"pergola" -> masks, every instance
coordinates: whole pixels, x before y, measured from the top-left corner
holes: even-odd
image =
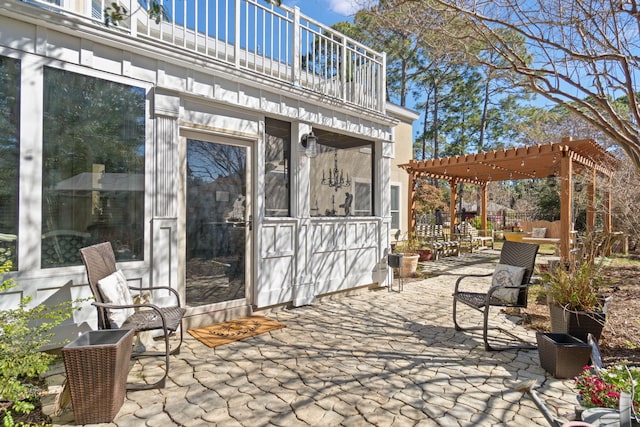
[[[571,211],[573,196],[573,177],[575,173],[588,176],[587,195],[587,231],[593,231],[595,224],[596,176],[600,174],[611,178],[616,159],[592,139],[573,140],[569,138],[563,138],[561,142],[533,146],[517,147],[487,152],[421,161],[413,160],[400,166],[410,174],[408,222],[410,231],[415,231],[414,202],[415,185],[418,178],[432,178],[448,180],[451,188],[450,219],[451,234],[453,233],[456,219],[457,189],[458,184],[465,183],[476,185],[481,188],[481,222],[483,230],[487,228],[487,183],[494,181],[499,181],[554,177],[561,177],[561,212],[560,219],[561,227],[560,258],[567,259],[570,253],[570,235],[572,230]],[[607,190],[604,195],[605,210],[604,231],[611,232],[611,195]]]

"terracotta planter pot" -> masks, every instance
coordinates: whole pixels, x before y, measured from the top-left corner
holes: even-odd
[[[403,254],[401,265],[399,271],[400,277],[410,277],[416,273],[419,259],[419,254]]]
[[[585,342],[587,341],[587,334],[591,333],[597,343],[601,335],[606,319],[606,314],[602,312],[574,311],[564,309],[564,308],[555,304],[549,304],[551,323],[551,332],[563,334],[568,334]]]
[[[429,249],[420,249],[422,250],[418,250],[419,260],[421,262],[428,261],[432,259],[433,255],[432,251]]]

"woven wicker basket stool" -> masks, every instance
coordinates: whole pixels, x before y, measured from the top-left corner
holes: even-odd
[[[90,424],[111,422],[119,411],[124,401],[131,354],[135,331],[124,329],[90,331],[63,347],[62,352],[71,398],[75,420],[77,424]]]

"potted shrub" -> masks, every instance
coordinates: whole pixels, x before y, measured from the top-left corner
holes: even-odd
[[[414,237],[410,237],[405,240],[399,241],[395,244],[394,252],[398,254],[402,254],[402,261],[399,269],[400,277],[410,277],[416,273],[419,259],[418,249],[421,247],[419,243]]]
[[[560,263],[540,275],[547,288],[551,320],[551,331],[555,333],[565,333],[586,341],[587,333],[592,333],[597,341],[600,337],[605,320],[608,299],[602,295],[601,290],[609,284],[604,272],[607,262],[606,258],[595,256],[603,252],[606,243],[602,240],[591,237],[583,242],[580,250],[570,262]]]
[[[423,262],[424,261],[429,261],[431,260],[433,256],[432,249],[423,247],[419,249],[418,248],[419,261]]]
[[[417,243],[417,247],[416,252],[418,253],[419,257],[419,261],[422,262],[431,260],[433,256],[433,252],[431,247],[428,242],[424,239],[420,239]]]

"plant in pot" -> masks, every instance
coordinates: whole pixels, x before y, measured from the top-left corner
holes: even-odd
[[[395,246],[394,253],[402,255],[401,263],[399,269],[400,277],[410,277],[416,273],[419,259],[418,249],[420,248],[420,244],[414,237],[410,236],[405,240],[398,241]]]
[[[640,367],[634,366],[629,366],[625,363],[621,363],[602,369],[594,369],[589,366],[585,366],[581,373],[574,379],[579,393],[579,400],[583,407],[588,408],[602,408],[619,409],[620,397],[621,392],[629,393],[632,397],[632,401],[633,407],[636,412],[640,409]]]
[[[573,259],[565,263],[560,263],[540,275],[547,288],[551,320],[551,331],[555,333],[565,333],[585,341],[589,332],[598,340],[605,322],[607,304],[609,300],[601,293],[609,284],[605,271],[608,261],[605,257],[597,256],[606,252],[606,240],[595,236],[585,238],[578,252]]]
[[[427,241],[423,240],[419,240],[417,243],[417,250],[416,250],[419,256],[419,261],[422,262],[431,260],[433,256],[433,251],[430,245]]]

